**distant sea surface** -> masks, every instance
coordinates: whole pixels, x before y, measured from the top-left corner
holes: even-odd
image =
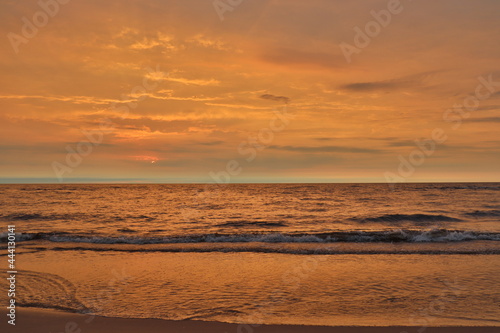
[[[7,225],[16,225],[20,289],[19,303],[24,306],[35,306],[121,317],[212,320],[242,323],[335,325],[500,326],[500,183],[399,184],[392,191],[387,184],[300,184],[162,185],[0,185],[0,238],[4,260]]]

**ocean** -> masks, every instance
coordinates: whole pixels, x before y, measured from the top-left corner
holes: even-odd
[[[48,308],[113,317],[183,319],[259,324],[415,326],[500,326],[500,183],[434,183],[430,184],[400,184],[393,190],[386,184],[182,184],[0,185],[1,269],[7,271],[6,246],[8,224],[16,226],[18,306]]]

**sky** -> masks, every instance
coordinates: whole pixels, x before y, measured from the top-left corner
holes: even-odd
[[[500,181],[500,111],[500,2],[496,0],[383,1],[297,0],[58,0],[27,1],[0,0],[0,88],[0,183],[25,182],[365,182]]]

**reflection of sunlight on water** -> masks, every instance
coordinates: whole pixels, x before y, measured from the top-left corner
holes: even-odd
[[[500,226],[497,222],[500,215],[499,184],[402,184],[395,193],[382,184],[239,184],[227,185],[206,184],[202,185],[116,185],[2,185],[2,212],[0,223],[13,223],[24,220],[23,232],[65,232],[120,237],[124,234],[119,231],[128,228],[138,237],[159,237],[206,234],[279,233],[283,234],[298,233],[306,234],[339,231],[432,230],[439,229],[484,232],[500,232]],[[160,161],[152,155],[135,156],[144,163],[160,165]],[[433,202],[428,201],[429,195],[433,195]]]
[[[41,306],[67,308],[95,308],[94,304],[102,305],[97,314],[110,316],[179,319],[191,318],[233,322],[254,318],[259,315],[268,323],[331,325],[409,325],[409,318],[424,319],[435,325],[472,325],[491,324],[485,319],[499,318],[500,280],[499,243],[499,184],[402,184],[394,193],[384,184],[288,184],[178,185],[2,185],[0,223],[19,225],[19,258],[25,270],[35,271],[37,275],[22,280],[24,302]],[[457,281],[463,293],[444,304],[442,313],[428,312],[434,301],[452,299],[442,281]],[[115,278],[111,272],[124,269],[132,279],[118,290],[106,284]],[[136,163],[158,164],[154,156],[144,155]],[[303,262],[309,258],[323,259],[312,269]],[[46,284],[53,284],[55,297],[49,297],[44,289]]]

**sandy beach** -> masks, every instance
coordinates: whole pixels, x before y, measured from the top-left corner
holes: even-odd
[[[420,327],[338,327],[316,326],[270,325],[255,326],[201,321],[174,321],[151,319],[132,319],[97,317],[87,315],[67,313],[59,311],[43,309],[26,309],[20,308],[17,313],[16,326],[8,325],[5,319],[0,325],[2,332],[35,333],[41,332],[66,333],[111,333],[115,332],[126,333],[146,332],[151,333],[160,333],[178,332],[195,333],[200,332],[213,333],[217,332],[223,333],[238,332],[275,333],[288,332],[297,333],[301,332],[316,333],[336,332],[341,333],[458,333],[493,333],[500,332],[500,327],[430,327],[426,328]]]

